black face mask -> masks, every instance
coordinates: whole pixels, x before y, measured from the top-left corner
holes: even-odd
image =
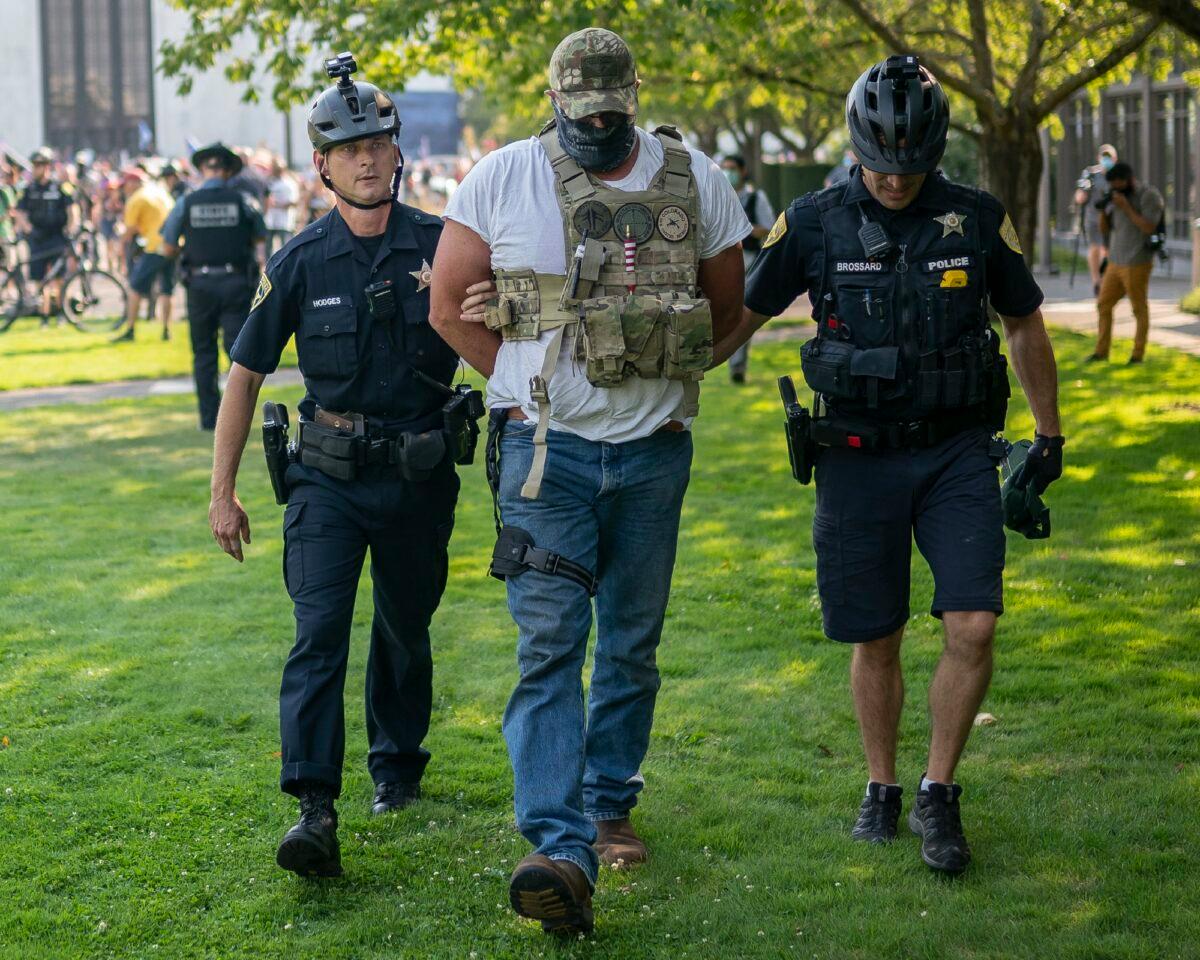
[[[587,171],[602,173],[613,170],[628,158],[633,149],[636,133],[636,129],[633,116],[625,116],[620,122],[601,128],[588,123],[568,119],[559,108],[558,103],[553,104],[559,142],[566,153]]]

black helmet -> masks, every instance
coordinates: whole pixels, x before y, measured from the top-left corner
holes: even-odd
[[[308,120],[308,133],[314,149],[323,156],[331,147],[386,133],[398,147],[400,123],[394,102],[376,86],[363,82],[352,82],[350,77],[358,68],[350,52],[344,52],[324,62],[329,77],[338,79],[337,85],[319,95],[310,109]],[[324,171],[320,173],[323,184],[346,203],[360,209],[372,209],[395,201],[403,176],[404,158],[400,153],[398,164],[393,173],[390,196],[371,204],[363,204],[340,193]]]
[[[358,68],[350,52],[345,52],[325,62],[325,68],[330,77],[339,79],[336,86],[321,93],[312,104],[308,118],[308,133],[314,149],[323,154],[333,146],[385,133],[397,141],[401,124],[394,103],[389,96],[371,83],[351,81],[350,76]]]
[[[917,56],[891,56],[865,71],[854,84],[846,99],[846,120],[854,150],[864,167],[878,173],[909,174],[927,173],[935,170],[945,149],[949,122],[949,104],[941,85],[918,61]]]
[[[235,151],[222,142],[218,141],[198,149],[192,154],[191,161],[193,167],[198,171],[207,163],[217,160],[232,178],[243,169],[244,161]]]

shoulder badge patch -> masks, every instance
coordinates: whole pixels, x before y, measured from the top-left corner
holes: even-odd
[[[787,231],[786,210],[781,212],[762,244],[763,249],[767,248],[773,245],[783,238]]]
[[[260,278],[250,309],[251,313],[259,307],[265,300],[272,290],[272,285],[266,273],[264,271]]]
[[[1001,238],[1008,247],[1014,252],[1022,256],[1023,253],[1016,230],[1007,212],[999,231]]]

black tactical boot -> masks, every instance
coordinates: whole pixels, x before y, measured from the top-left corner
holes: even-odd
[[[868,785],[866,795],[862,801],[858,817],[852,829],[852,837],[856,840],[879,844],[890,843],[896,836],[898,819],[901,811],[902,788],[897,785],[892,785],[871,781]]]
[[[924,862],[933,869],[952,874],[959,874],[965,870],[971,859],[970,850],[962,829],[959,805],[962,788],[958,784],[949,785],[931,782],[928,790],[920,790],[907,820],[912,831],[922,838],[921,856]]]
[[[312,783],[302,787],[299,796],[301,814],[299,820],[286,834],[279,846],[276,859],[279,866],[300,876],[333,877],[342,875],[339,844],[336,836],[337,816],[334,806],[334,792],[328,785]]]
[[[376,789],[371,809],[372,814],[379,815],[403,809],[421,798],[420,783],[384,782],[376,785]]]

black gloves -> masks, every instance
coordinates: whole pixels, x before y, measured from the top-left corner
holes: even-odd
[[[1061,477],[1063,469],[1062,451],[1064,444],[1063,436],[1051,437],[1035,433],[1035,440],[1026,457],[1021,475],[1015,484],[1020,490],[1030,486],[1039,497],[1051,483]]]

